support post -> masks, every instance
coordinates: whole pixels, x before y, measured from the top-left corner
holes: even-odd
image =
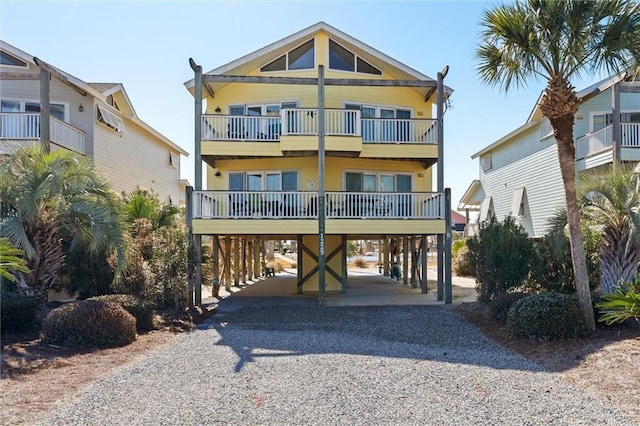
[[[326,262],[325,247],[326,249],[325,232],[325,108],[324,104],[325,100],[324,81],[324,65],[318,65],[318,229],[319,233],[318,268],[319,300],[320,304],[324,304],[326,285],[325,276]]]
[[[194,247],[193,234],[192,230],[193,204],[192,195],[193,187],[187,185],[186,190],[186,203],[185,207],[186,213],[186,223],[188,230],[188,241],[190,250]],[[190,257],[188,268],[187,281],[188,286],[189,302],[188,302],[190,307],[194,307],[194,286],[193,277],[195,255]]]
[[[409,261],[408,260],[410,255],[409,248],[409,238],[407,237],[403,237],[402,240],[403,244],[403,248],[402,252],[403,254],[402,258],[403,264],[403,284],[405,285],[409,284],[408,283]]]
[[[303,290],[301,284],[303,280],[303,257],[304,257],[302,248],[303,246],[303,240],[302,235],[298,235],[297,238],[297,249],[296,247],[297,253],[296,259],[297,267],[297,294],[302,294]]]
[[[236,237],[232,242],[234,249],[234,286],[237,287],[239,286],[240,274],[240,238]]]
[[[444,303],[452,303],[452,279],[451,264],[452,242],[451,219],[451,188],[445,188],[445,202],[446,206],[445,215],[445,222],[446,226],[445,233],[444,250],[443,250],[445,259],[444,266]]]
[[[220,274],[219,261],[220,245],[219,238],[216,234],[212,239],[212,270],[214,279],[218,279],[218,283],[220,283]],[[212,289],[212,292],[215,292],[215,289]]]
[[[621,116],[620,93],[620,86],[621,82],[618,82],[612,86],[612,131],[613,163],[613,169],[617,168],[619,166],[621,159]]]
[[[191,67],[195,74],[194,83],[194,111],[194,151],[195,173],[194,180],[196,190],[202,190],[202,171],[201,148],[202,139],[201,136],[202,126],[201,122],[202,108],[202,67],[196,64],[194,60],[190,57],[189,62]]]
[[[241,261],[242,265],[241,264],[242,283],[246,285],[247,279],[247,242],[246,238],[242,238],[241,240],[242,244],[242,257]]]
[[[225,238],[224,262],[225,278],[225,290],[230,292],[231,286],[231,238],[228,234]]]
[[[437,138],[438,150],[437,173],[437,192],[441,194],[444,190],[444,140],[443,136],[444,94],[444,86],[443,81],[448,71],[448,65],[443,70],[437,74]],[[437,300],[442,301],[444,296],[444,239],[442,234],[437,234]],[[450,224],[445,223],[445,229],[450,228]]]
[[[427,283],[428,276],[427,269],[428,265],[427,258],[427,235],[422,235],[421,244],[422,244],[421,257],[422,272],[421,277],[421,290],[422,294],[426,294],[428,290]]]
[[[194,282],[195,298],[194,302],[196,306],[202,306],[202,261],[201,263],[202,255],[202,246],[201,248],[202,240],[201,235],[197,234],[193,237],[194,242],[195,274]]]
[[[50,153],[50,76],[51,76],[48,70],[41,68],[40,87],[40,103],[41,107],[40,112],[40,141],[43,151],[47,153]]]
[[[384,236],[383,251],[383,270],[384,276],[390,276],[390,253],[389,238],[386,236]]]
[[[347,246],[348,242],[346,234],[341,236],[342,241],[341,242],[342,246],[341,267],[341,275],[342,279],[341,292],[343,294],[347,293],[348,282],[347,263]]]

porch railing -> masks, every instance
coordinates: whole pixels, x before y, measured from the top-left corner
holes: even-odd
[[[578,139],[576,143],[576,157],[579,159],[584,157],[612,147],[613,132],[613,128],[611,125],[604,128],[586,135]],[[640,123],[621,123],[621,147],[640,147]]]
[[[281,135],[285,136],[296,135],[318,135],[318,110],[314,108],[298,108],[294,109],[282,109],[279,116],[243,116],[221,115],[202,115],[202,140],[231,141],[279,141]],[[361,118],[361,110],[333,109],[326,109],[325,114],[325,134],[329,136],[347,136],[362,137],[364,143],[414,143],[437,144],[437,131],[436,120],[430,119],[399,119]]]
[[[40,140],[40,114],[36,113],[0,113],[0,139],[21,140]],[[65,148],[84,154],[85,152],[85,133],[82,131],[54,117],[50,117],[50,141]]]
[[[193,218],[198,219],[313,219],[318,217],[317,192],[303,191],[193,191]],[[427,192],[377,193],[369,192],[326,192],[325,213],[327,219],[444,219],[445,202],[444,193]]]

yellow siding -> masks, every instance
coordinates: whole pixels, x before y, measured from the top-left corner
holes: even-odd
[[[379,158],[384,157],[409,158],[438,159],[438,149],[437,145],[411,144],[395,144],[390,143],[386,144],[363,144],[360,158]]]
[[[193,219],[193,234],[212,235],[283,235],[314,234],[318,234],[318,224],[317,220],[288,220],[284,219],[272,220],[259,220],[223,219],[217,220]]]
[[[201,147],[201,154],[204,156],[214,155],[221,156],[234,156],[247,155],[247,153],[257,156],[283,157],[279,142],[254,142],[244,141],[242,142],[202,142]]]
[[[443,234],[445,230],[444,220],[420,220],[406,219],[390,220],[368,219],[349,220],[343,219],[332,219],[326,221],[326,234],[333,234],[370,235],[404,235],[427,234]]]
[[[280,136],[280,149],[283,151],[318,151],[318,136],[299,136]],[[361,152],[363,146],[361,137],[345,136],[327,136],[325,139],[325,151]]]
[[[299,179],[298,186],[299,190],[317,190],[318,168],[318,159],[314,157],[286,157],[275,159],[252,159],[216,160],[216,168],[221,171],[221,176],[215,177],[209,167],[207,171],[207,189],[216,190],[228,190],[228,173],[232,171],[245,171],[294,170],[299,171]],[[343,191],[343,177],[345,171],[360,170],[378,172],[412,173],[413,177],[413,191],[420,192],[427,192],[432,191],[432,170],[423,168],[422,164],[414,162],[386,160],[336,157],[327,157],[325,161],[325,190],[330,191]],[[316,185],[311,189],[307,185],[311,180]]]

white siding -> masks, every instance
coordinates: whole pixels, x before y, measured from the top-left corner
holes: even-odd
[[[542,237],[548,229],[547,221],[558,209],[565,208],[564,191],[557,158],[557,151],[554,139],[550,137],[540,142],[538,126],[536,126],[512,141],[492,151],[493,159],[493,169],[480,173],[481,182],[486,195],[492,197],[495,215],[500,220],[511,213],[514,190],[520,187],[526,188],[526,193],[529,217],[525,218],[524,225],[531,237]]]
[[[174,205],[178,205],[181,197],[179,155],[176,156],[178,163],[172,167],[169,163],[169,147],[164,143],[151,135],[143,129],[130,121],[124,119],[124,132],[122,136],[112,129],[100,123],[95,122],[95,151],[94,160],[96,165],[99,169],[111,183],[114,190],[127,193],[139,188],[150,190],[157,194],[162,203],[168,203],[170,198]],[[93,112],[95,118],[96,111],[94,105]]]
[[[574,139],[579,138],[590,132],[590,118],[591,112],[611,112],[612,108],[612,98],[611,89],[609,89],[582,103],[576,115],[574,130]],[[620,93],[620,103],[622,111],[636,111],[640,110],[640,93]]]

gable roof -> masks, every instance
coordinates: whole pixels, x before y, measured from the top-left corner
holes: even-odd
[[[135,123],[170,147],[174,150],[185,156],[190,155],[184,149],[174,143],[138,117],[121,83],[88,83],[48,63],[44,63],[58,73],[65,83],[101,101],[106,103],[106,97],[114,93],[120,92],[123,98],[126,99],[129,114],[123,114],[123,117]],[[29,54],[0,39],[0,50],[3,50],[20,59],[28,63],[30,68],[33,67],[37,70],[36,58]]]
[[[344,47],[352,51],[374,66],[383,69],[385,73],[398,80],[418,80],[435,82],[435,80],[400,62],[328,24],[321,21],[284,38],[208,72],[203,75],[247,75],[255,70],[285,54],[289,51],[311,39],[320,32],[324,32]],[[214,83],[206,82],[208,86],[214,93],[229,83]],[[193,94],[194,78],[184,83],[187,89]],[[430,88],[413,88],[424,96]],[[445,91],[449,94],[454,91],[445,85]]]
[[[499,139],[471,156],[472,159],[491,151],[512,139],[524,131],[525,131],[537,124],[544,118],[540,110],[540,104],[544,95],[544,91],[542,91],[536,102],[525,123],[521,126],[515,129]],[[627,72],[610,76],[579,91],[577,96],[581,103],[607,90],[617,83],[628,77]]]

